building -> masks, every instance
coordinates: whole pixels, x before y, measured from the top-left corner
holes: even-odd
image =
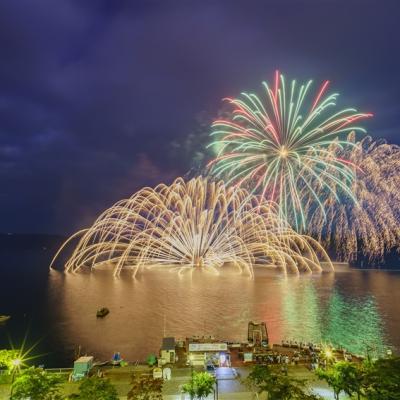
[[[228,348],[227,342],[220,342],[209,340],[199,340],[193,341],[193,339],[187,341],[187,364],[194,366],[203,366],[207,364],[212,364],[216,366],[230,366],[230,354]]]
[[[256,347],[267,347],[269,342],[268,334],[265,322],[257,323],[252,321],[248,323],[248,342]]]
[[[162,343],[161,352],[161,356],[162,364],[173,363],[175,363],[176,359],[176,347],[175,338],[173,337],[164,337]]]
[[[74,367],[72,377],[73,380],[78,380],[86,376],[89,372],[93,366],[93,356],[85,356],[78,358],[74,363]]]

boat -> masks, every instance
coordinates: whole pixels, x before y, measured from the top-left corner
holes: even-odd
[[[96,314],[96,317],[99,318],[103,318],[107,315],[109,314],[110,310],[108,308],[104,307],[100,309],[99,309]]]
[[[11,317],[12,316],[4,315],[0,315],[0,323],[2,323],[8,321]]]

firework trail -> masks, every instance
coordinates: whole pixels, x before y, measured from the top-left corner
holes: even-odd
[[[228,187],[221,181],[216,182],[206,178],[198,177],[187,182],[181,178],[177,178],[171,185],[160,184],[154,188],[143,188],[130,198],[120,201],[100,215],[91,227],[77,233],[65,242],[56,255],[52,264],[69,243],[78,238],[79,242],[65,265],[65,270],[74,272],[86,267],[93,269],[100,267],[113,270],[114,275],[119,275],[123,269],[132,269],[134,276],[140,269],[159,267],[172,267],[182,271],[196,267],[217,273],[225,265],[234,265],[243,273],[253,276],[255,265],[270,266],[281,269],[285,272],[309,272],[333,269],[332,263],[322,247],[318,242],[310,237],[298,234],[279,218],[275,204],[249,194],[245,189]]]
[[[325,193],[320,186],[315,189],[319,193],[325,212],[311,202],[305,206],[309,219],[308,232],[328,247],[335,249],[339,260],[350,261],[355,260],[359,252],[371,260],[381,260],[386,252],[392,249],[399,249],[400,243],[400,152],[400,146],[389,144],[384,141],[375,141],[369,136],[356,143],[354,134],[349,134],[348,141],[352,144],[342,149],[335,147],[336,156],[345,158],[361,168],[355,168],[356,179],[352,181],[351,190],[357,201],[355,202],[337,185],[334,193],[340,197],[339,204],[335,196]]]
[[[350,161],[340,157],[332,156],[332,141],[339,148],[350,145],[345,136],[351,131],[364,132],[364,128],[358,127],[355,123],[372,115],[358,112],[354,108],[337,109],[336,104],[338,93],[326,94],[329,82],[325,81],[312,100],[309,95],[313,81],[301,85],[292,80],[288,85],[283,76],[276,72],[275,81],[271,87],[264,81],[265,96],[261,97],[251,93],[242,93],[240,98],[230,98],[226,99],[234,109],[228,118],[215,120],[211,135],[216,139],[208,145],[217,150],[217,157],[208,164],[211,174],[223,179],[229,184],[246,187],[252,192],[259,193],[268,200],[278,203],[280,217],[292,222],[297,231],[306,229],[306,214],[303,204],[311,199],[317,203],[324,213],[323,205],[314,187],[323,185],[325,191],[335,196],[334,190],[339,189],[352,197],[351,186],[355,176],[354,167]]]

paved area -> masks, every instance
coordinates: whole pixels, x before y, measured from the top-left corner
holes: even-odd
[[[248,400],[257,398],[254,393],[253,395],[241,381],[249,374],[251,368],[247,367],[240,367],[238,368],[216,368],[216,375],[218,382],[218,400]],[[120,399],[126,400],[126,395],[130,388],[130,383],[132,372],[150,373],[149,367],[144,366],[134,367],[130,366],[121,368],[107,369],[105,372],[105,376],[110,379],[117,389]],[[163,396],[165,400],[189,400],[189,397],[182,394],[181,389],[183,384],[190,381],[191,373],[191,368],[172,368],[172,379],[165,382],[163,388]],[[289,374],[298,378],[308,379],[314,392],[319,394],[326,399],[334,399],[332,391],[322,382],[317,380],[312,372],[311,372],[303,366],[296,366],[289,369]],[[66,382],[63,386],[63,393],[67,395],[78,391],[79,382]],[[6,384],[0,385],[0,400],[9,399],[9,394],[10,386]],[[217,393],[210,395],[207,400],[217,400]],[[200,371],[203,369],[196,369]]]

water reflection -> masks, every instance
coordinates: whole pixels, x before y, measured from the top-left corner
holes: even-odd
[[[360,298],[346,298],[340,294],[335,290],[332,294],[330,300],[329,307],[326,314],[325,322],[326,330],[323,331],[323,338],[331,341],[336,344],[341,343],[344,347],[348,348],[357,353],[362,353],[369,350],[375,353],[382,354],[385,349],[384,342],[384,334],[381,320],[374,297],[370,295],[363,296]]]
[[[311,280],[306,283],[302,282],[294,282],[290,280],[285,282],[284,311],[286,322],[286,335],[294,338],[312,340],[316,342],[330,343],[336,346],[342,346],[358,354],[363,354],[367,351],[377,354],[383,354],[387,348],[388,342],[385,337],[383,323],[378,309],[376,300],[372,294],[364,293],[356,295],[352,292],[341,294],[331,275],[330,277],[321,277],[320,281]],[[326,281],[330,278],[330,282]]]
[[[115,279],[106,272],[100,271],[90,274],[63,274],[52,270],[50,276],[50,300],[55,333],[72,359],[74,346],[81,345],[84,352],[91,353],[102,359],[108,359],[114,351],[121,351],[127,360],[144,359],[148,353],[158,351],[163,334],[181,337],[192,335],[213,335],[222,339],[244,341],[247,336],[247,321],[252,320],[266,320],[271,340],[277,342],[285,338],[294,338],[298,340],[326,341],[342,345],[356,352],[362,352],[368,345],[381,352],[389,345],[400,347],[398,335],[400,321],[388,317],[391,306],[380,300],[389,286],[400,287],[400,275],[390,276],[383,271],[377,280],[383,281],[378,284],[363,276],[364,272],[347,270],[333,274],[327,274],[284,278],[274,273],[259,273],[254,281],[232,273],[215,276],[198,271],[179,277],[166,271],[153,270],[133,281],[129,276]],[[95,319],[96,310],[102,306],[108,307],[112,312],[103,320]]]

